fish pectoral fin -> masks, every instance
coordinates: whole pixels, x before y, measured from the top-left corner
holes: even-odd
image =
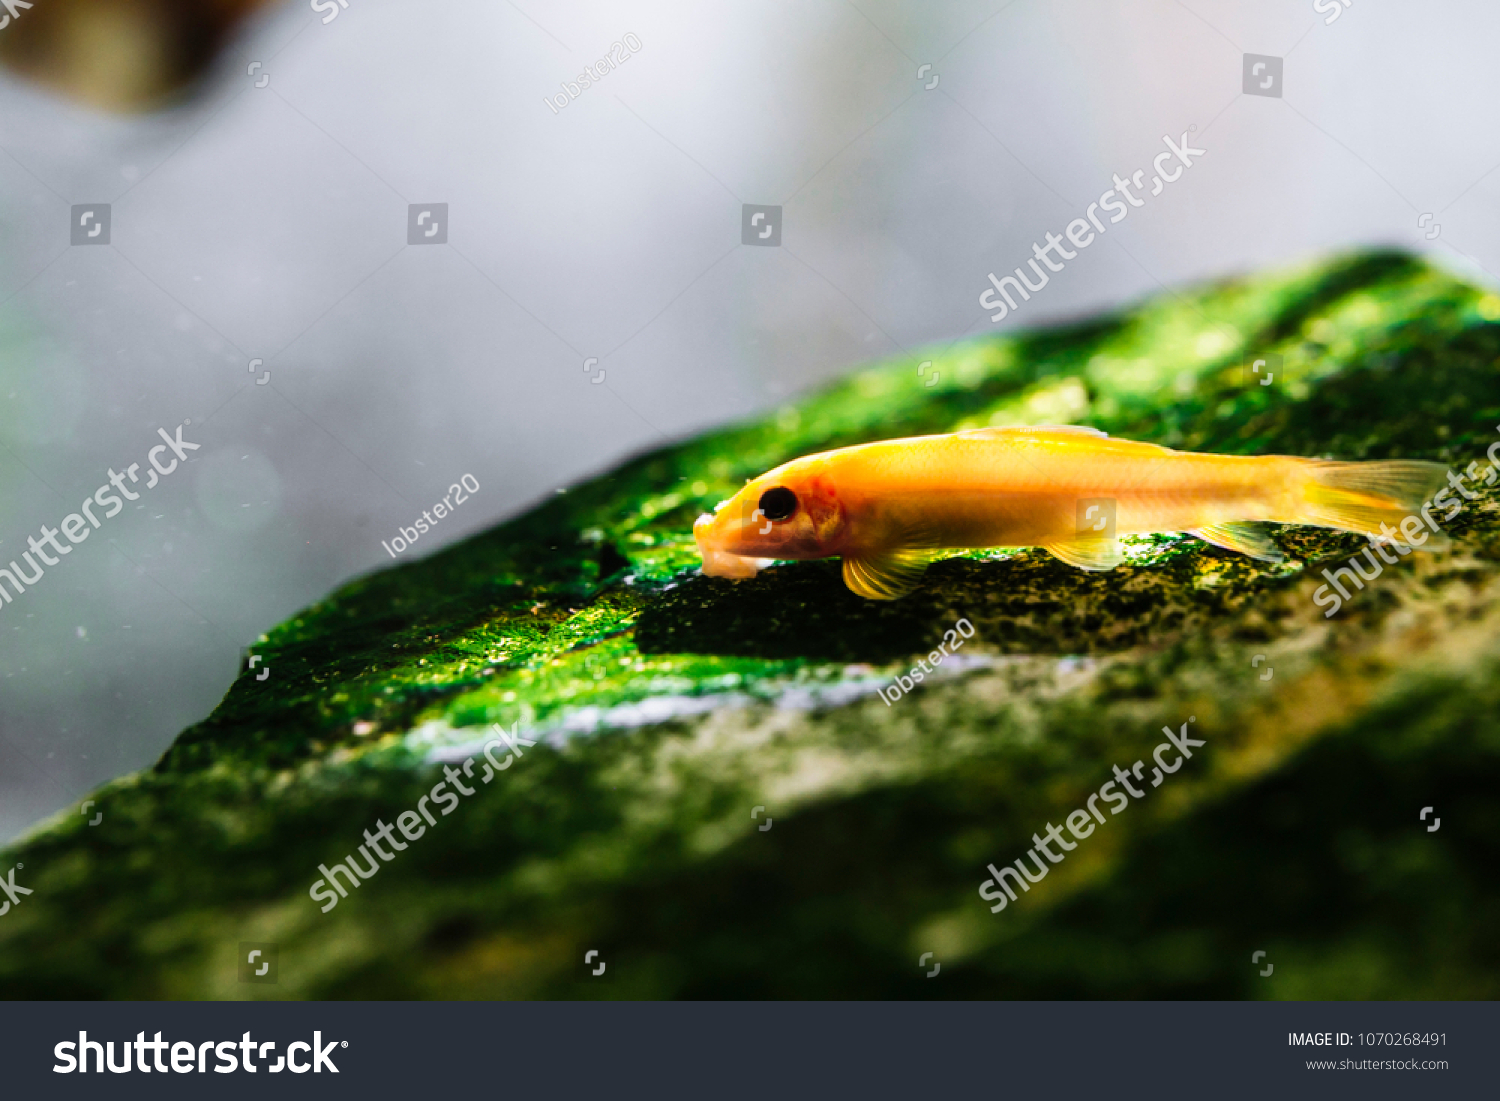
[[[935,552],[928,549],[907,548],[860,556],[844,556],[843,561],[843,578],[848,588],[861,597],[872,600],[895,600],[916,589]]]
[[[1281,563],[1285,561],[1285,557],[1270,537],[1268,525],[1262,522],[1250,521],[1235,521],[1193,529],[1187,533],[1213,545],[1266,562]]]
[[[1044,545],[1044,549],[1057,558],[1077,568],[1092,571],[1105,571],[1113,569],[1124,561],[1124,555],[1118,540],[1101,538],[1081,538],[1062,542]]]
[[[1098,438],[1107,438],[1108,434],[1096,428],[1082,425],[1015,425],[979,428],[960,431],[957,435],[984,438],[991,438],[1020,433],[1043,436],[1058,434],[1091,436]]]

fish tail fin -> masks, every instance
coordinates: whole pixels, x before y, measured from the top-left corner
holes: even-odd
[[[1439,463],[1408,460],[1357,462],[1311,460],[1301,465],[1305,476],[1295,522],[1380,537],[1393,530],[1399,539],[1402,520],[1415,516],[1427,527],[1421,510],[1447,482],[1447,468]],[[1438,549],[1449,542],[1444,534],[1430,531],[1423,549]]]

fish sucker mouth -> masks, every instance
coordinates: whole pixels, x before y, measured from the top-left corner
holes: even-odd
[[[762,569],[774,563],[775,559],[754,557],[736,554],[723,549],[720,536],[715,530],[715,516],[703,513],[694,524],[694,535],[702,561],[702,573],[708,577],[718,577],[740,580],[752,578]]]

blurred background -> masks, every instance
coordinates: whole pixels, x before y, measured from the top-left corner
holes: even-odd
[[[999,327],[1032,326],[1107,308],[1178,283],[1290,262],[1362,243],[1420,250],[1483,283],[1500,267],[1500,135],[1483,122],[1500,84],[1487,47],[1500,34],[1500,9],[1471,0],[1426,9],[1385,0],[1124,2],[1039,0],[650,3],[187,0],[11,0],[0,14],[0,566],[14,557],[176,426],[202,449],[0,611],[0,839],[8,839],[112,777],[146,766],[220,698],[260,633],[352,577],[391,563],[383,545],[470,473],[481,489],[405,554],[425,556],[630,453],[768,408],[872,359],[910,355],[995,328],[977,302],[989,271],[1005,272],[1183,131],[1207,153],[1191,172],[1096,242]],[[1244,54],[1282,58],[1281,96],[1243,93]],[[742,244],[745,204],[781,207],[779,245]],[[107,208],[108,239],[72,244],[76,207]],[[577,75],[605,56],[616,65],[586,89]],[[409,244],[415,206],[436,207]]]

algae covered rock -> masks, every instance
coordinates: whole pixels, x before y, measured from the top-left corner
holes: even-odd
[[[1497,997],[1500,857],[1500,543],[1485,451],[1500,438],[1500,299],[1406,256],[1379,253],[1169,294],[1085,325],[978,340],[869,369],[766,418],[645,455],[443,553],[354,581],[257,642],[271,679],[244,670],[211,716],[183,733],[155,767],[94,792],[103,823],[62,814],[11,847],[3,861],[33,893],[0,921],[0,988],[10,997],[221,998],[602,997]],[[1270,566],[1173,534],[1129,541],[1128,565],[1088,575],[1032,550],[957,554],[932,566],[920,590],[896,603],[866,603],[843,588],[836,563],[780,564],[741,584],[700,576],[690,525],[750,477],[798,454],[873,439],[994,424],[1068,422],[1187,450],[1437,460],[1466,475],[1450,550],[1397,556],[1330,611],[1325,575],[1366,546],[1358,536],[1285,526],[1275,536],[1291,562]],[[1204,746],[1117,817],[1110,817],[999,913],[978,893],[990,866],[1014,862],[1108,781],[1187,724]],[[958,653],[894,703],[877,693],[931,652],[963,619],[975,632]],[[240,982],[240,943],[276,945],[276,984]],[[377,871],[358,887],[326,880],[348,861]]]

